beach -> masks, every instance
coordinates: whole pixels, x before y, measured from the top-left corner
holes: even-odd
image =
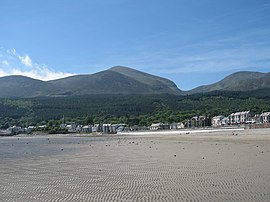
[[[0,201],[7,202],[49,201],[53,202],[64,201],[146,201],[165,201],[169,202],[178,201],[192,202],[199,201],[270,201],[270,129],[258,129],[256,130],[228,130],[216,131],[172,133],[128,134],[99,136],[79,135],[53,135],[18,137],[0,137],[0,144]]]

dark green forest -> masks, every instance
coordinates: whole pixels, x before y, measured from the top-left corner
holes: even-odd
[[[147,126],[157,122],[168,122],[168,123],[185,121],[196,115],[206,115],[210,117],[218,115],[226,115],[238,111],[249,110],[255,113],[261,113],[266,111],[270,111],[270,89],[263,89],[259,90],[246,92],[232,92],[220,91],[203,94],[198,94],[181,96],[169,95],[101,95],[84,96],[64,97],[44,97],[17,99],[0,99],[0,128],[6,129],[10,126],[16,125],[24,127],[32,125],[41,125],[51,123],[60,123],[64,115],[66,121],[75,121],[82,124],[103,123],[125,123],[129,125],[136,125]]]

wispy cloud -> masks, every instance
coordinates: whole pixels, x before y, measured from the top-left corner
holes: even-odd
[[[32,61],[28,55],[24,55],[26,56],[19,57],[21,61],[24,65],[29,67],[33,67]]]
[[[3,48],[0,48],[0,77],[12,75],[21,75],[33,78],[35,79],[44,80],[44,81],[57,79],[73,75],[73,74],[63,72],[54,70],[50,68],[43,64],[40,64],[33,62],[29,55],[22,55],[18,53],[15,49],[9,49],[7,50]]]

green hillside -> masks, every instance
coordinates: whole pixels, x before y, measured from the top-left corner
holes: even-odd
[[[185,93],[189,94],[202,93],[214,91],[247,91],[261,89],[266,88],[270,88],[270,73],[251,72],[245,71],[247,72],[239,72],[232,74],[220,81],[216,83],[209,85],[201,86],[194,89]]]
[[[139,71],[126,67],[121,66],[112,67],[110,70],[124,75],[148,86],[149,90],[150,88],[152,92],[157,92],[162,93],[179,95],[181,92],[173,82],[167,79],[155,76]]]
[[[41,96],[58,94],[63,92],[62,89],[47,82],[42,81],[22,76],[6,76],[8,77],[4,77],[0,78],[0,98],[22,97],[34,97]]]
[[[187,120],[196,115],[206,115],[210,117],[217,115],[228,115],[232,112],[250,110],[256,113],[261,113],[266,111],[270,111],[270,88],[246,92],[229,92],[224,91],[190,95],[186,96],[166,95],[115,95],[105,95],[83,96],[59,97],[46,97],[15,99],[0,99],[0,128],[4,128],[13,125],[20,125],[25,126],[29,125],[44,124],[50,120],[57,120],[59,123],[64,115],[67,120],[77,121],[81,123],[86,123],[85,120],[90,120],[96,123],[126,123],[132,125],[148,125],[159,122],[179,122]]]
[[[46,82],[22,76],[9,76],[0,78],[0,98],[24,98],[44,96],[55,97],[78,96],[82,96],[102,94],[120,94],[124,95],[137,94],[168,94],[179,95],[181,92],[172,81],[163,78],[148,74],[126,67],[116,67],[98,73],[85,75],[78,75],[56,80],[48,81]]]

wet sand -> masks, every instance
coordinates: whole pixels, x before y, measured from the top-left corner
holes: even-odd
[[[56,136],[32,137],[0,137],[0,201],[52,201],[168,201],[214,201],[270,201],[270,130],[246,130],[244,131],[236,131],[188,134],[167,134],[131,136],[83,137]]]

